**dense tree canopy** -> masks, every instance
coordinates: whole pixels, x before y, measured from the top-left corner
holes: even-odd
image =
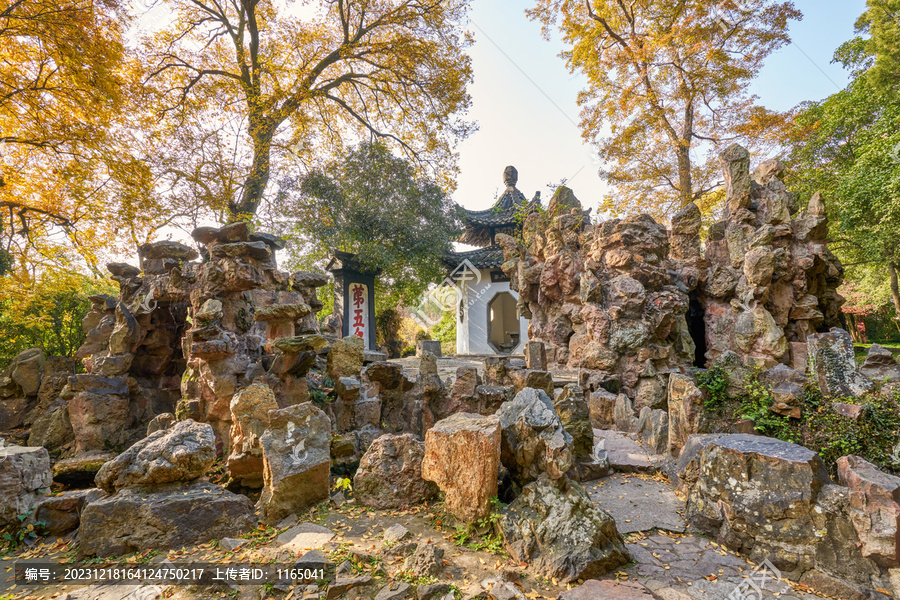
[[[463,51],[470,41],[463,25],[467,0],[325,0],[287,5],[267,0],[256,2],[207,2],[200,0],[166,0],[176,18],[144,45],[150,84],[157,95],[156,102],[176,140],[173,154],[164,143],[159,146],[160,173],[173,185],[210,199],[213,209],[226,209],[228,220],[251,218],[259,209],[272,173],[274,159],[282,167],[296,157],[314,159],[318,149],[337,156],[345,145],[372,136],[389,141],[446,177],[452,176],[454,143],[468,134],[471,125],[459,119],[470,103],[465,87],[471,79],[470,59]]]
[[[870,28],[888,4],[896,6],[900,3],[869,0],[870,9],[857,23],[859,34],[870,34],[869,38],[859,37],[843,45],[836,53],[836,58],[852,71],[853,77],[847,88],[820,102],[805,104],[798,116],[789,161],[794,170],[788,184],[806,194],[819,190],[825,192],[830,216],[833,222],[831,232],[836,241],[834,248],[848,267],[849,276],[867,289],[866,294],[871,298],[885,297],[885,292],[871,287],[879,282],[885,287],[890,286],[896,314],[900,316],[900,293],[897,288],[897,279],[900,272],[900,115],[900,97],[897,93],[897,82],[884,74],[890,71],[882,60],[881,49],[894,48],[890,39],[881,39],[881,35],[894,36],[895,28]],[[871,277],[872,268],[879,269],[881,277]]]
[[[38,269],[76,266],[98,272],[103,253],[114,249],[116,240],[134,241],[144,233],[142,211],[129,208],[146,195],[149,184],[147,167],[131,158],[121,135],[122,119],[130,105],[129,91],[135,75],[122,44],[127,21],[116,0],[15,0],[0,4],[0,202],[0,239],[16,277],[33,277]],[[131,215],[132,219],[116,218]]]
[[[384,307],[396,306],[397,302],[411,303],[423,292],[429,283],[440,279],[444,269],[439,259],[462,229],[456,206],[434,180],[418,175],[409,160],[392,155],[388,147],[382,142],[364,142],[350,151],[345,158],[333,161],[321,169],[315,169],[301,179],[282,181],[279,203],[293,225],[298,248],[294,259],[304,267],[322,269],[331,251],[335,249],[355,253],[362,266],[382,270],[380,304]]]
[[[767,56],[790,41],[787,31],[788,21],[802,17],[791,2],[760,3],[747,1],[739,3],[692,0],[636,0],[628,3],[612,0],[539,0],[529,15],[543,22],[546,36],[557,23],[569,48],[563,54],[571,71],[586,74],[589,86],[581,94],[583,137],[596,141],[603,162],[599,175],[618,190],[615,198],[605,208],[614,212],[645,211],[660,215],[702,197],[719,185],[716,148],[738,140],[755,152],[775,141],[774,133],[783,125],[785,116],[765,110],[748,91],[749,83],[757,76]]]

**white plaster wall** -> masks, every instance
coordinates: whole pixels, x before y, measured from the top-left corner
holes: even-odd
[[[490,270],[483,269],[479,272],[481,276],[480,282],[468,282],[462,293],[462,301],[466,307],[464,322],[460,322],[459,301],[456,308],[457,316],[457,355],[490,355],[499,354],[488,344],[488,303],[497,293],[508,292],[517,300],[519,294],[509,289],[509,282],[491,283]],[[524,345],[528,340],[528,329],[529,319],[519,318],[520,330],[520,345],[513,350],[512,354],[520,354],[524,352]]]

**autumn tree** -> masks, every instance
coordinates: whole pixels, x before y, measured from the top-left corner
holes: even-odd
[[[227,220],[252,218],[262,202],[275,164],[288,165],[298,158],[312,163],[323,155],[339,155],[346,146],[371,136],[389,142],[434,171],[451,176],[455,142],[467,135],[472,126],[459,118],[471,102],[465,88],[472,77],[469,58],[462,52],[471,40],[463,27],[468,0],[321,0],[292,6],[264,0],[224,1],[168,0],[174,15],[173,23],[147,41],[149,83],[158,95],[158,106],[173,132],[181,131],[179,143],[184,152],[172,160],[162,146],[158,172],[180,193],[191,190],[212,201],[214,210],[225,209]],[[207,150],[191,154],[184,131]],[[236,176],[229,180],[216,164]]]
[[[716,2],[701,0],[539,0],[528,15],[543,22],[546,37],[557,24],[569,49],[562,53],[571,71],[585,74],[589,86],[580,93],[582,135],[596,144],[601,162],[600,177],[618,189],[619,196],[604,208],[617,212],[642,210],[661,215],[702,197],[719,185],[715,150],[736,140],[755,151],[776,141],[770,134],[783,125],[785,117],[760,107],[747,89],[770,53],[790,42],[787,30],[789,20],[802,18],[791,2],[734,1]]]
[[[461,231],[461,222],[457,207],[442,188],[431,178],[419,175],[409,159],[393,155],[385,142],[363,142],[341,159],[336,159],[298,179],[281,181],[278,201],[293,227],[294,247],[300,250],[293,255],[296,266],[318,270],[323,269],[332,249],[356,254],[356,260],[364,268],[381,270],[379,308],[393,308],[400,304],[409,305],[419,297],[430,283],[441,278],[445,269],[440,259]]]
[[[132,104],[129,87],[137,74],[121,41],[129,21],[116,0],[15,0],[0,6],[0,230],[5,262],[20,284],[36,278],[42,269],[81,268],[101,275],[104,253],[145,240],[143,203],[152,187],[147,166],[130,154],[122,122]],[[126,115],[131,124],[136,120],[133,114]]]

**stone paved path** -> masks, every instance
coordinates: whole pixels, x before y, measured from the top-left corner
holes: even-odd
[[[606,478],[585,485],[592,500],[615,519],[619,532],[623,534],[658,529],[680,533],[686,529],[683,517],[684,501],[676,495],[675,490],[666,482],[641,478],[626,474],[615,474]]]
[[[634,563],[618,572],[618,581],[607,581],[604,588],[574,589],[561,595],[561,600],[612,600],[638,598],[669,600],[812,600],[821,596],[794,591],[787,581],[777,580],[761,571],[753,571],[757,566],[715,542],[698,535],[687,533],[683,516],[685,502],[667,482],[654,476],[661,464],[661,458],[647,453],[642,446],[628,436],[619,432],[595,430],[596,443],[604,442],[612,468],[621,471],[605,478],[585,484],[590,497],[616,520],[618,530],[624,535]],[[758,594],[751,581],[759,587],[762,594]]]

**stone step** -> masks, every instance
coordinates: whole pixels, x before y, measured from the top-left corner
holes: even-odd
[[[664,457],[647,452],[645,448],[626,434],[618,431],[594,429],[595,443],[600,445],[602,450],[605,450],[611,468],[615,471],[627,473],[636,473],[640,472],[651,473],[660,471],[663,467]]]

